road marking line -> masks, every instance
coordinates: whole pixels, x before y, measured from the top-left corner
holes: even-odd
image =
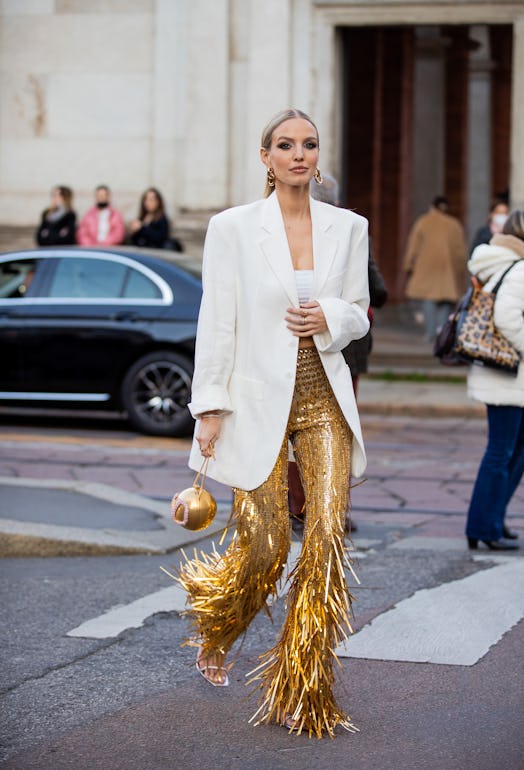
[[[185,607],[186,597],[185,591],[178,585],[172,585],[125,605],[112,609],[101,615],[85,622],[65,634],[71,637],[94,638],[99,639],[115,637],[129,628],[138,628],[142,626],[145,619],[154,614],[164,612],[182,611]]]
[[[159,612],[182,612],[186,606],[186,594],[180,585],[176,584],[144,596],[128,604],[113,608],[99,616],[85,622],[65,634],[71,637],[92,638],[96,639],[113,638],[129,628],[138,628],[142,626],[146,618]],[[302,547],[302,542],[292,541],[289,555],[281,585],[280,595],[284,595],[289,587],[287,579],[294,566]],[[366,554],[358,554],[362,558]]]
[[[524,559],[514,558],[506,563],[476,573],[460,580],[452,581],[431,589],[422,589],[376,618],[337,648],[337,654],[346,657],[473,666],[510,629],[523,617],[524,571]]]

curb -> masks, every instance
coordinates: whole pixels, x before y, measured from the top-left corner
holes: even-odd
[[[169,503],[155,500],[99,483],[71,482],[60,480],[47,480],[23,478],[0,477],[0,484],[35,489],[35,505],[38,505],[38,490],[43,488],[65,490],[73,496],[79,495],[98,498],[112,504],[140,508],[152,513],[158,528],[148,531],[117,530],[110,527],[102,529],[57,525],[13,519],[6,516],[0,518],[0,558],[42,557],[140,554],[166,554],[221,533],[227,523],[230,513],[230,505],[219,502],[216,516],[211,525],[204,530],[193,532],[173,523],[169,511]]]
[[[409,403],[367,403],[359,399],[358,406],[360,415],[394,416],[399,416],[428,418],[435,417],[466,418],[485,418],[486,413],[485,406],[481,404],[475,405],[430,404],[426,403],[417,404]]]

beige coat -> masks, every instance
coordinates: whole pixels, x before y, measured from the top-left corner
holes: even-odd
[[[406,291],[406,296],[413,299],[456,302],[464,291],[466,276],[467,248],[462,227],[457,219],[432,207],[428,213],[417,219],[410,233],[404,262],[404,266],[409,275]]]
[[[227,411],[215,449],[216,459],[209,463],[208,476],[228,485],[248,490],[256,488],[267,479],[273,468],[283,441],[294,390],[298,342],[284,321],[287,307],[299,305],[294,271],[277,195],[273,193],[269,198],[222,212],[211,219],[206,236],[203,269],[203,296],[198,325],[195,364],[190,410],[194,416],[216,409]],[[357,214],[310,199],[314,258],[314,283],[312,299],[319,301],[326,318],[328,331],[313,336],[323,365],[336,398],[353,433],[352,471],[355,477],[364,473],[366,461],[360,424],[349,370],[340,351],[352,340],[364,336],[369,328],[367,313],[369,302],[367,269],[368,255],[367,221]],[[190,468],[199,469],[202,460],[198,445],[194,440],[190,458]]]

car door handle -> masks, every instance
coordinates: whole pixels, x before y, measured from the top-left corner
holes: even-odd
[[[138,313],[131,311],[120,311],[113,316],[113,319],[117,321],[137,321],[141,319]]]

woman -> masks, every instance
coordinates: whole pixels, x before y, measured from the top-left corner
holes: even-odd
[[[492,203],[489,210],[488,221],[476,231],[470,250],[471,255],[476,247],[482,244],[488,244],[494,235],[501,233],[509,212],[509,208],[506,202],[500,198],[496,198]]]
[[[36,233],[36,242],[41,246],[71,245],[75,243],[76,215],[72,208],[73,191],[67,186],[56,186],[51,192],[51,205],[43,212],[40,225]]]
[[[182,566],[180,580],[187,591],[198,644],[197,669],[214,686],[228,686],[226,654],[275,589],[284,568],[290,544],[287,487],[288,439],[292,443],[306,497],[306,522],[303,546],[288,597],[288,612],[277,645],[264,656],[256,675],[263,693],[256,723],[274,720],[292,730],[332,736],[336,724],[355,729],[333,697],[333,651],[345,633],[351,600],[344,577],[343,518],[348,505],[350,473],[359,477],[365,469],[365,455],[350,373],[340,352],[352,339],[360,338],[368,331],[367,221],[354,213],[317,202],[309,197],[309,182],[313,176],[320,184],[318,131],[309,117],[296,109],[279,112],[264,130],[260,153],[267,170],[266,199],[225,211],[211,219],[206,237],[203,271],[204,291],[198,327],[191,409],[197,421],[189,466],[198,470],[204,457],[210,457],[209,476],[234,488],[235,539],[223,555],[197,557]]]
[[[143,194],[141,198],[138,218],[133,221],[130,226],[132,243],[138,247],[164,248],[169,236],[169,224],[165,212],[165,208],[163,198],[160,192],[154,187],[150,187]]]
[[[515,541],[518,535],[506,526],[504,520],[507,507],[522,477],[524,469],[524,364],[520,363],[517,376],[482,367],[471,366],[468,377],[468,394],[487,405],[488,429],[488,444],[478,472],[468,512],[466,532],[470,549],[477,549],[479,540],[484,542],[490,550],[513,550],[519,547]],[[516,210],[510,214],[503,227],[502,233],[494,236],[488,245],[481,245],[476,248],[467,264],[469,269],[489,291],[497,282],[507,268],[513,265],[497,292],[494,309],[494,322],[499,331],[524,355],[524,210]]]

